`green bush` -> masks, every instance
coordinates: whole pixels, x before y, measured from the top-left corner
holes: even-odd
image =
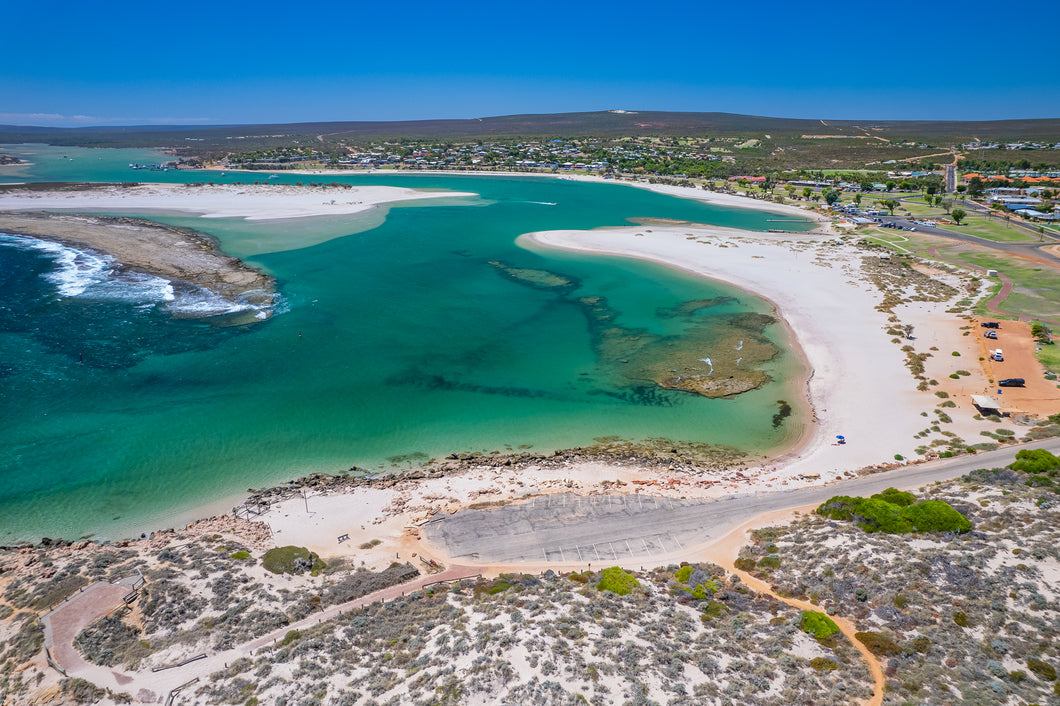
[[[878,656],[895,656],[901,654],[901,649],[897,643],[889,637],[881,633],[873,632],[856,632],[855,636],[869,651]]]
[[[757,565],[754,559],[750,558],[737,558],[734,563],[735,568],[742,571],[751,571],[755,569]]]
[[[823,613],[816,611],[803,611],[801,615],[800,626],[803,631],[814,636],[817,640],[822,640],[832,636],[840,631],[837,625],[830,617]]]
[[[1008,467],[1013,470],[1035,474],[1046,473],[1060,469],[1060,459],[1045,449],[1023,449],[1016,453],[1016,461]]]
[[[676,572],[675,577],[676,580],[682,583],[687,583],[693,571],[693,567],[690,565],[683,566]]]
[[[1031,658],[1026,661],[1028,669],[1040,679],[1047,681],[1055,681],[1057,677],[1056,669],[1051,665],[1039,659]]]
[[[963,628],[968,627],[969,623],[966,613],[959,611],[954,613],[953,619],[954,623]]]
[[[694,587],[691,590],[692,597],[697,600],[705,600],[714,595],[718,591],[716,583],[710,579],[705,582],[698,584]]]
[[[782,563],[780,557],[768,556],[758,560],[757,567],[765,569],[779,569]]]
[[[601,573],[601,576],[595,587],[601,591],[609,591],[618,595],[628,595],[632,590],[640,585],[636,578],[630,573],[616,566],[604,569]]]
[[[284,646],[291,644],[297,641],[302,637],[301,633],[297,630],[289,630],[284,637],[278,644]]]
[[[943,501],[924,501],[904,509],[902,514],[911,522],[918,532],[968,532],[971,528],[971,523],[959,512]]]
[[[245,550],[238,550],[230,555],[230,559],[240,560],[244,560],[250,558],[251,554]]]
[[[307,570],[315,577],[326,567],[326,563],[319,558],[316,554],[303,547],[286,546],[269,549],[262,558],[263,567],[271,572],[279,574],[288,573],[293,574],[302,573]]]
[[[702,614],[702,621],[707,622],[720,617],[725,613],[729,612],[728,607],[721,601],[711,600],[701,605]]]
[[[903,506],[903,507],[912,505],[916,500],[916,496],[910,492],[900,491],[892,487],[871,496],[871,498],[885,501],[895,505]]]
[[[881,532],[895,534],[913,532],[964,532],[971,529],[971,524],[964,516],[942,501],[926,501],[914,504],[905,505],[916,497],[891,488],[869,498],[862,498],[846,496],[835,496],[818,507],[816,512],[831,519],[852,521],[865,532]]]

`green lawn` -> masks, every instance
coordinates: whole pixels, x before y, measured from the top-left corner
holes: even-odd
[[[1000,305],[1004,310],[1055,321],[1060,320],[1060,271],[1047,267],[1034,267],[1034,263],[999,254],[968,251],[960,254],[959,259],[988,268],[997,270],[1013,280],[1014,289],[1005,302]]]
[[[1053,345],[1044,345],[1040,347],[1036,354],[1037,358],[1047,370],[1060,373],[1060,345],[1054,343]]]
[[[976,236],[999,242],[1027,242],[1037,240],[1037,238],[1017,228],[1008,226],[1004,222],[978,215],[970,215],[958,226],[946,226],[947,229],[964,234]]]

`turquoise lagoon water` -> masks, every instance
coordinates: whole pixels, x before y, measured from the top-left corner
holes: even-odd
[[[537,452],[590,444],[598,437],[706,442],[762,454],[791,442],[802,429],[798,414],[774,426],[778,399],[795,400],[797,363],[778,324],[765,329],[783,352],[765,366],[775,381],[732,399],[712,399],[663,388],[633,376],[619,360],[648,337],[662,350],[695,341],[709,350],[713,327],[723,339],[743,314],[770,313],[769,304],[744,292],[653,264],[618,258],[525,250],[514,243],[520,234],[538,230],[625,225],[630,218],[666,218],[761,230],[768,230],[767,213],[713,207],[623,186],[537,178],[405,175],[332,177],[326,181],[474,192],[478,197],[418,202],[346,218],[330,217],[266,223],[159,213],[154,219],[211,233],[231,252],[274,274],[283,298],[277,315],[264,322],[226,329],[203,320],[174,318],[148,287],[95,274],[91,286],[71,295],[69,277],[85,276],[59,252],[42,250],[32,240],[0,240],[0,542],[44,536],[126,536],[163,526],[181,511],[314,471],[402,468],[453,452],[531,449]],[[35,164],[0,176],[1,181],[250,181],[267,175],[131,171],[127,164],[161,161],[152,151],[0,146],[0,153],[26,154]],[[677,308],[686,301],[716,299],[716,306],[692,311]],[[527,270],[558,276],[543,281],[516,275]],[[279,182],[311,181],[312,177],[280,174]]]

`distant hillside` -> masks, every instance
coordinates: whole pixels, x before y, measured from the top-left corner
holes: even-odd
[[[974,140],[1037,140],[1060,141],[1060,118],[989,121],[903,121],[794,119],[719,113],[641,111],[629,112],[598,111],[594,112],[502,116],[473,119],[403,121],[366,121],[214,126],[140,126],[53,128],[0,125],[0,143],[45,142],[56,145],[114,147],[166,147],[187,150],[251,149],[312,139],[316,144],[377,139],[458,139],[532,137],[709,136],[763,136],[797,138],[803,135],[838,136],[871,136],[893,141],[913,140],[951,143]]]

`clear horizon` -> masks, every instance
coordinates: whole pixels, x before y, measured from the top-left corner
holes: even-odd
[[[312,1],[295,6],[270,0],[254,5],[253,11],[195,0],[181,4],[179,13],[116,0],[102,15],[97,7],[63,2],[58,7],[23,4],[10,7],[4,71],[0,78],[0,124],[48,127],[261,124],[304,122],[424,120],[623,109],[642,111],[721,112],[774,117],[849,120],[992,120],[1060,117],[1060,81],[1047,69],[1060,7],[1037,0],[1024,6],[1015,42],[1006,43],[1003,55],[988,35],[997,6],[978,0],[965,3],[958,11],[899,0],[882,12],[872,7],[822,11],[766,1],[748,13],[743,6],[708,6],[684,0],[648,10],[634,3],[542,4],[500,7],[476,0],[453,7],[414,1],[395,16],[391,7],[339,7]]]

